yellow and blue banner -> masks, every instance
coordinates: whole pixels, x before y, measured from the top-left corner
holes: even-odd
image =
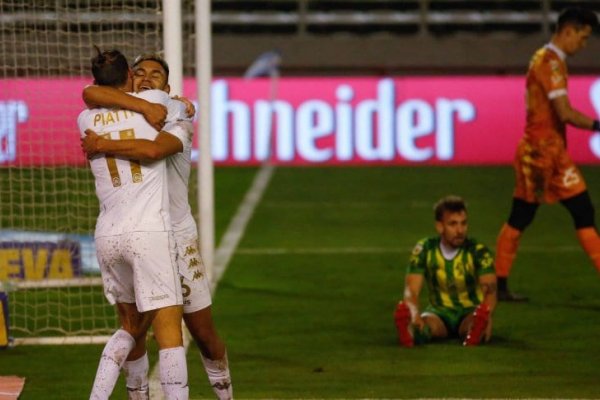
[[[81,275],[81,259],[80,246],[78,242],[65,240],[57,242],[43,242],[31,241],[27,242],[11,241],[0,241],[0,280],[23,280],[68,279]]]
[[[9,343],[9,326],[8,303],[8,297],[7,293],[3,292],[0,287],[0,349],[8,347]]]

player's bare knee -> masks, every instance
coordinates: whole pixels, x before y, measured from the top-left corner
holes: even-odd
[[[139,321],[134,322],[129,320],[128,323],[123,324],[122,328],[130,334],[137,342],[145,340],[145,335],[149,327],[149,323],[146,324]]]
[[[448,335],[448,331],[443,321],[437,315],[428,313],[423,313],[422,317],[426,324],[429,326],[432,338],[446,338]]]
[[[161,349],[171,348],[181,346],[183,345],[182,334],[182,328],[181,324],[182,320],[182,306],[170,306],[158,310],[153,321],[154,334],[159,347]]]
[[[154,315],[154,311],[140,313],[137,309],[135,304],[121,303],[116,305],[122,329],[129,333],[136,341],[141,340],[144,336],[149,327]]]
[[[182,331],[181,326],[181,322],[172,324],[160,325],[161,326],[154,325],[154,335],[158,345],[159,349],[164,349],[182,346],[183,344]]]
[[[208,308],[196,311],[196,312],[185,314],[183,316],[185,323],[189,330],[193,338],[197,341],[208,341],[216,336],[216,330],[210,311],[210,306]]]
[[[195,340],[200,341],[208,342],[213,340],[217,337],[217,333],[215,328],[213,324],[209,324],[207,325],[194,325],[190,332]]]

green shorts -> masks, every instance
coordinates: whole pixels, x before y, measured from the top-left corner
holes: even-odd
[[[444,323],[448,331],[449,336],[458,336],[458,331],[461,323],[464,318],[468,315],[474,312],[475,307],[455,309],[442,307],[435,307],[430,305],[423,311],[425,312],[434,314],[438,316]]]

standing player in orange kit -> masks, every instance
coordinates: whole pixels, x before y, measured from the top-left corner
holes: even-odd
[[[498,280],[498,299],[502,301],[527,301],[527,297],[509,291],[507,281],[518,247],[521,234],[533,220],[540,204],[560,201],[572,216],[579,242],[600,273],[600,239],[595,224],[594,209],[583,176],[567,153],[566,126],[570,125],[585,130],[600,131],[600,122],[574,109],[568,99],[566,57],[573,55],[586,46],[587,41],[598,21],[595,12],[571,6],[560,13],[555,31],[550,42],[535,53],[530,61],[526,86],[527,96],[526,100],[527,114],[525,133],[518,146],[515,159],[516,184],[513,196],[512,208],[508,220],[503,226],[498,236],[495,263]]]

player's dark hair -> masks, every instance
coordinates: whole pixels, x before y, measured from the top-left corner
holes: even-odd
[[[434,206],[434,215],[436,221],[442,221],[445,212],[450,212],[454,213],[464,211],[466,212],[466,203],[461,197],[453,195],[448,195],[439,200]]]
[[[94,47],[98,54],[91,59],[92,71],[96,84],[105,86],[118,87],[122,86],[126,83],[129,69],[128,63],[124,55],[120,51],[116,50],[101,51],[98,46],[94,45]]]
[[[136,57],[133,63],[133,68],[134,68],[140,63],[144,61],[152,61],[156,62],[161,65],[161,66],[164,70],[166,74],[167,81],[168,81],[169,73],[169,67],[167,62],[158,54],[154,53],[150,53],[148,54],[142,54]]]
[[[575,27],[577,30],[582,29],[585,25],[595,28],[598,24],[598,19],[597,15],[593,11],[579,7],[568,7],[561,11],[559,15],[556,27],[556,32],[560,32],[565,27],[570,25]]]

